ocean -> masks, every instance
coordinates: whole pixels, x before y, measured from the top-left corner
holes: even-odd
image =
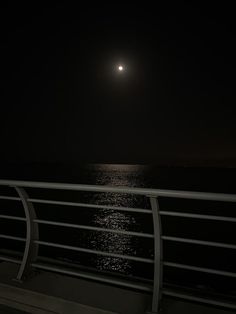
[[[90,164],[78,166],[72,165],[40,165],[27,164],[19,166],[15,165],[8,166],[1,169],[1,179],[10,179],[102,185],[139,187],[212,192],[236,193],[235,176],[236,170],[223,168],[159,167],[140,165],[101,164]],[[39,225],[40,240],[116,253],[153,258],[153,240],[136,237],[105,232],[99,232],[44,225]],[[147,214],[139,214],[103,209],[98,210],[85,208],[42,205],[36,204],[37,218],[86,225],[90,225],[104,228],[137,231],[153,233],[152,216]],[[110,273],[128,278],[138,278],[144,281],[152,280],[153,272],[153,265],[122,259],[41,246],[38,254],[42,257],[52,258],[58,262],[63,262],[69,265],[104,273]],[[164,242],[164,260],[184,264],[236,272],[236,250],[218,249],[181,243]],[[165,235],[236,244],[236,232],[235,223],[214,222],[185,218],[163,217],[162,221],[163,233]],[[226,277],[164,267],[164,281],[166,285],[177,285],[231,295],[236,297],[236,280]],[[107,205],[151,208],[148,198],[112,193],[98,193],[45,191],[32,189],[27,189],[28,194],[32,197],[84,202]],[[161,210],[169,210],[230,216],[236,217],[236,204],[231,204],[216,202],[171,199],[160,198],[160,206]],[[25,237],[25,223],[0,220],[1,233]],[[24,215],[21,205],[14,202],[8,202],[1,200],[0,205],[1,214]],[[13,241],[1,239],[0,243],[3,250],[10,249],[23,252],[22,243],[16,245]],[[13,193],[7,189],[2,189],[1,193]]]

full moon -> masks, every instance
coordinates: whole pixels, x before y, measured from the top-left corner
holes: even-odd
[[[124,69],[122,65],[119,65],[118,68],[119,71],[123,71]]]

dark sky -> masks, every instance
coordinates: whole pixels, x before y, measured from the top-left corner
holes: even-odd
[[[42,7],[35,5],[20,5],[6,5],[1,8],[1,109],[0,122],[1,162],[55,162],[72,163],[89,162],[150,163],[172,165],[215,165],[236,166],[235,83],[235,28],[233,7],[200,7],[187,5],[180,7],[137,7],[119,4],[95,7],[91,4],[89,8],[61,5]],[[121,62],[127,69],[121,75],[113,69]]]

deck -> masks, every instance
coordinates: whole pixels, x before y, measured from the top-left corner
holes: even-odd
[[[43,271],[38,272],[33,277],[22,283],[12,280],[17,272],[18,266],[6,262],[0,263],[0,276],[1,280],[0,289],[0,313],[8,314],[21,314],[25,313],[42,314],[50,313],[87,314],[141,314],[146,313],[151,300],[151,296],[147,294],[113,286],[95,282]],[[234,311],[230,311],[217,308],[174,299],[175,298],[164,297],[161,312],[163,314],[176,314],[180,313],[203,314],[225,314],[234,313]]]

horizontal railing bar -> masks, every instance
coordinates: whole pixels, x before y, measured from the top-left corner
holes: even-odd
[[[236,195],[232,194],[201,192],[183,191],[173,190],[151,189],[127,187],[117,187],[97,185],[86,185],[62,183],[36,182],[29,181],[7,180],[0,180],[0,185],[5,186],[12,186],[34,188],[50,189],[69,190],[99,192],[109,192],[127,194],[141,195],[153,197],[158,196],[164,197],[177,198],[195,199],[204,200],[221,201],[228,202],[236,202]]]
[[[19,197],[7,196],[0,196],[0,199],[5,200],[22,201],[21,200]]]
[[[147,263],[153,263],[155,262],[151,259],[144,258],[126,255],[119,254],[115,253],[111,253],[107,252],[84,248],[71,246],[59,244],[49,242],[41,241],[36,240],[35,243],[42,245],[59,248],[72,250],[87,253],[89,253],[93,254],[106,256],[111,257],[120,258],[135,261]]]
[[[57,205],[61,205],[66,206],[91,208],[102,209],[111,209],[115,210],[131,212],[142,213],[151,213],[153,212],[149,209],[134,208],[122,207],[114,206],[102,205],[83,203],[71,202],[61,201],[49,200],[39,199],[29,198],[27,199],[29,202],[36,203],[46,204]]]
[[[21,264],[21,261],[16,259],[3,256],[0,256],[0,260],[12,263]]]
[[[0,238],[10,239],[11,240],[22,241],[22,242],[26,241],[26,239],[21,237],[10,236],[8,235],[0,234]]]
[[[47,257],[40,255],[39,254],[37,261],[35,262],[39,263],[43,263],[45,265],[52,265],[56,267],[62,267],[63,269],[78,270],[79,272],[92,273],[96,272],[96,274],[98,274],[102,276],[110,276],[113,272],[95,268],[91,266],[87,266],[79,264],[76,263],[76,262],[69,259],[61,259],[59,260],[52,257]],[[132,281],[136,281],[141,282],[145,285],[152,286],[153,284],[153,280],[151,279],[144,278],[142,277],[132,276]],[[126,282],[127,278],[127,275],[118,273],[118,279],[125,280]]]
[[[125,235],[142,237],[149,238],[153,238],[154,236],[153,234],[149,234],[140,232],[135,232],[123,230],[110,229],[106,228],[96,227],[84,225],[73,224],[69,223],[64,223],[51,221],[36,219],[35,218],[34,222],[37,223],[52,225],[66,227],[82,229],[94,231],[98,231],[115,233]]]
[[[4,215],[0,215],[0,218],[12,220],[25,221],[26,221],[26,218],[17,216]]]
[[[206,298],[190,295],[185,294],[169,290],[165,288],[162,290],[163,295],[179,298],[192,301],[200,302],[206,304],[223,307],[232,309],[236,309],[236,304],[231,303],[227,302],[220,301],[212,299]]]
[[[182,264],[170,262],[163,262],[164,267],[165,266],[177,268],[189,270],[201,272],[212,274],[213,274],[230,277],[235,277],[236,279],[236,273],[225,271],[218,270],[206,268],[201,267],[193,266]]]
[[[219,216],[211,215],[199,214],[185,213],[181,212],[165,211],[160,211],[160,215],[165,216],[169,216],[180,217],[198,219],[213,220],[231,222],[236,222],[236,217],[231,217]]]
[[[193,244],[208,246],[210,246],[222,248],[232,249],[236,249],[236,245],[223,243],[208,241],[199,240],[193,239],[182,238],[169,236],[161,236],[162,240],[177,242]]]
[[[104,277],[98,275],[92,274],[81,273],[64,269],[52,266],[49,266],[38,263],[33,263],[32,266],[40,269],[52,271],[65,274],[82,278],[94,280],[99,281],[105,283],[112,284],[124,287],[131,288],[143,291],[149,292],[153,291],[151,286],[142,285],[141,283],[137,284],[129,282],[126,282],[121,280]]]

